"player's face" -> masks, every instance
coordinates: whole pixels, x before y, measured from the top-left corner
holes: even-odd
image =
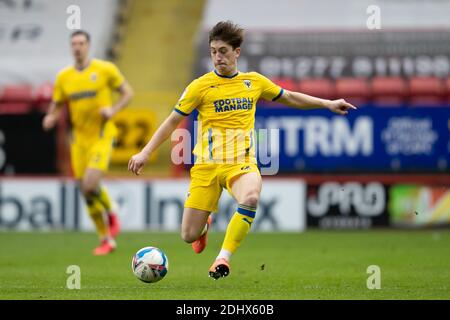
[[[213,63],[215,68],[220,74],[225,75],[231,75],[236,72],[237,64],[237,60],[240,54],[240,48],[233,49],[232,46],[221,40],[213,40],[210,44],[210,52]]]
[[[72,53],[76,61],[82,61],[86,59],[88,55],[89,49],[89,43],[84,35],[77,35],[71,38],[71,45]]]

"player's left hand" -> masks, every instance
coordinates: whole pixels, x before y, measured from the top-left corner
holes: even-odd
[[[104,107],[100,109],[100,113],[102,117],[106,120],[108,120],[114,116],[115,114],[115,112],[113,108],[108,107]]]
[[[356,110],[357,108],[351,104],[347,102],[343,99],[337,99],[339,100],[334,100],[330,101],[329,105],[327,106],[330,111],[331,109],[331,111],[341,115],[345,115],[348,114],[348,110],[352,109]]]
[[[145,152],[140,152],[140,153],[133,155],[129,161],[128,166],[128,170],[132,172],[137,175],[140,175],[144,166],[147,161],[149,157]]]

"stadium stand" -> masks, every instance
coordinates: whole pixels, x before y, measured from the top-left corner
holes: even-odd
[[[66,13],[74,2],[69,0],[54,1],[50,0],[43,0],[38,2],[33,2],[28,6],[19,7],[15,2],[3,2],[0,20],[2,23],[1,27],[0,48],[2,55],[0,62],[0,86],[8,84],[25,84],[36,86],[46,82],[53,82],[56,72],[72,62],[69,47],[69,36],[72,30],[67,27],[62,29],[61,26],[70,26],[71,13]],[[80,27],[89,31],[92,36],[91,50],[94,57],[105,58],[111,39],[112,31],[115,24],[115,18],[118,0],[99,0],[94,2],[87,0],[76,1],[77,6],[82,9]]]
[[[328,99],[332,99],[336,96],[334,83],[328,79],[304,79],[299,82],[298,90],[306,94],[323,97]]]
[[[336,82],[336,95],[339,97],[345,97],[352,103],[358,105],[366,104],[369,100],[371,96],[370,87],[367,79],[361,78],[339,78]]]
[[[434,77],[412,77],[409,81],[410,101],[411,105],[443,105],[444,99],[443,101],[445,89],[443,81],[441,79]]]
[[[282,86],[293,89],[297,87],[300,91],[329,98],[344,95],[357,104],[369,104],[381,107],[390,107],[430,105],[447,106],[448,96],[445,92],[446,79],[450,75],[449,60],[450,46],[448,29],[450,25],[440,13],[450,9],[450,2],[416,3],[405,11],[405,4],[398,2],[383,2],[382,30],[369,30],[366,24],[368,15],[360,14],[373,4],[370,0],[352,1],[343,11],[340,3],[331,0],[315,1],[302,1],[300,5],[294,1],[282,1],[276,6],[283,15],[273,15],[270,9],[270,4],[254,0],[250,0],[243,3],[237,0],[228,1],[233,10],[227,10],[219,0],[209,0],[206,6],[201,31],[204,40],[208,29],[220,20],[229,19],[245,26],[247,33],[247,40],[241,57],[243,69],[260,71]],[[197,61],[196,76],[206,72],[211,68],[205,45],[206,41],[201,40],[198,50],[200,56]],[[247,16],[245,6],[258,8],[258,15]],[[298,20],[298,12],[308,13]]]
[[[408,94],[408,88],[405,79],[398,77],[373,77],[371,81],[371,90],[373,102],[381,106],[400,106],[404,103],[406,98]]]
[[[65,66],[72,63],[69,46],[69,36],[72,30],[68,28],[60,28],[61,24],[66,26],[71,13],[66,13],[68,8],[73,5],[73,1],[65,0],[56,2],[49,0],[43,0],[38,3],[34,2],[21,6],[15,2],[4,2],[0,12],[2,24],[0,28],[0,51],[2,56],[0,60],[0,113],[17,114],[35,111],[45,111],[52,95],[52,84],[57,72]],[[115,14],[119,0],[101,0],[94,2],[86,0],[81,0],[76,2],[79,8],[83,8],[82,13],[81,27],[89,31],[93,39],[91,44],[93,56],[100,58],[106,58],[115,25]],[[62,12],[66,14],[57,14]]]

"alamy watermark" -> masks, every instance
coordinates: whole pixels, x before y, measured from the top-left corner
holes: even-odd
[[[377,289],[381,289],[381,270],[379,266],[377,265],[369,265],[366,270],[367,274],[371,274],[367,279],[366,284],[368,289],[370,290]]]
[[[369,5],[366,10],[366,13],[369,15],[366,21],[366,25],[369,30],[380,29],[381,29],[381,10],[379,6],[375,5]]]
[[[77,30],[81,29],[81,9],[79,6],[75,5],[71,5],[66,8],[66,13],[70,15],[69,16],[66,21],[66,27],[70,30]]]
[[[67,289],[71,290],[76,289],[81,289],[81,268],[77,265],[71,265],[67,267],[66,272],[69,275],[66,281],[66,285]]]
[[[228,129],[210,128],[202,131],[202,121],[194,121],[194,139],[192,139],[191,133],[188,129],[179,128],[174,131],[171,136],[171,141],[174,142],[171,153],[171,159],[173,163],[177,165],[184,164],[203,163],[226,164],[238,164],[247,163],[258,159],[261,166],[261,175],[274,175],[278,173],[279,167],[279,129],[253,129],[249,130],[235,129]],[[194,149],[195,156],[193,162],[191,154]],[[192,141],[197,142],[194,148]]]

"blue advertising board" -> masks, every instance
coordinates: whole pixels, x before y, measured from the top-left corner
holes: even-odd
[[[256,112],[256,121],[255,126],[257,131],[263,128],[279,130],[278,144],[274,144],[279,154],[279,171],[286,172],[298,171],[309,172],[450,172],[450,107],[407,107],[387,108],[366,106],[361,107],[345,116],[340,116],[325,110],[310,110],[306,111],[283,107],[272,107],[266,108],[259,106]]]

